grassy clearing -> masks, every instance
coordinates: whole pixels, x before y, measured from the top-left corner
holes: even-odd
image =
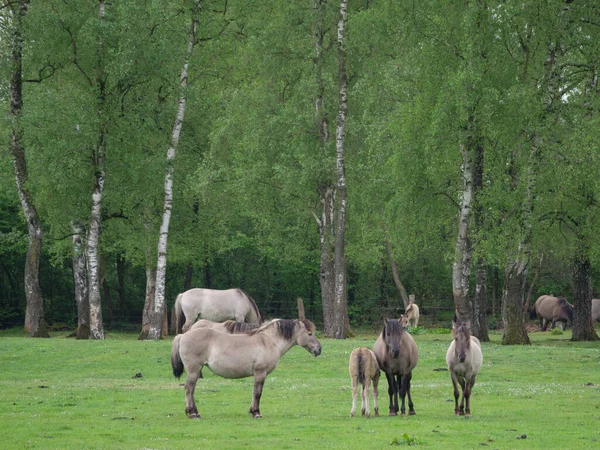
[[[297,346],[283,357],[277,370],[267,378],[261,403],[264,419],[253,420],[247,412],[251,401],[252,379],[224,380],[205,370],[205,379],[198,382],[196,397],[202,420],[190,420],[185,417],[183,382],[172,377],[170,363],[170,339],[159,342],[136,341],[137,334],[108,334],[106,341],[77,341],[65,338],[65,333],[55,333],[51,339],[30,339],[14,331],[0,333],[0,430],[2,448],[87,449],[293,448],[364,449],[416,445],[433,448],[498,448],[525,449],[562,447],[575,448],[599,448],[600,441],[600,343],[569,343],[570,334],[532,333],[533,346],[509,347],[499,345],[501,335],[492,335],[492,342],[483,344],[484,363],[472,396],[472,417],[468,419],[453,416],[452,389],[444,358],[450,335],[415,335],[421,357],[413,375],[412,391],[417,416],[405,418],[387,416],[387,384],[384,377],[380,384],[381,418],[349,417],[351,394],[347,365],[350,352],[357,346],[373,346],[375,335],[366,335],[344,341],[322,340],[323,354],[316,359]]]

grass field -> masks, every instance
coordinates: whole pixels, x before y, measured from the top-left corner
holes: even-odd
[[[380,418],[349,417],[351,394],[347,365],[350,352],[357,346],[373,346],[375,334],[342,341],[322,339],[323,353],[317,359],[297,346],[283,357],[278,368],[267,378],[261,402],[262,419],[252,419],[248,413],[252,392],[252,379],[227,380],[216,377],[208,370],[198,384],[196,398],[202,420],[186,419],[183,382],[172,377],[170,362],[170,339],[158,342],[136,341],[137,334],[108,334],[105,341],[78,341],[65,337],[65,333],[55,333],[51,339],[30,339],[14,331],[0,333],[0,448],[75,449],[218,449],[261,448],[370,449],[415,445],[431,448],[485,448],[496,449],[600,448],[600,343],[572,343],[569,332],[559,336],[539,332],[529,334],[534,345],[523,347],[501,346],[499,334],[492,335],[492,342],[483,344],[484,364],[473,391],[470,418],[455,417],[451,381],[445,366],[445,354],[451,335],[415,335],[421,358],[413,374],[412,393],[417,415],[408,418],[388,417],[387,383],[383,376],[380,385],[380,407],[382,414]]]

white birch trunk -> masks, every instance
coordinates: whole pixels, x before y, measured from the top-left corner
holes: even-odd
[[[76,331],[76,339],[89,339],[90,335],[90,327],[89,323],[90,319],[89,299],[88,278],[86,262],[84,241],[85,227],[78,221],[72,221],[73,238],[72,236],[73,248],[72,260],[74,283],[74,292],[78,314],[78,327]]]
[[[347,82],[344,35],[347,21],[347,0],[341,0],[340,5],[340,17],[337,34],[339,95],[338,118],[336,129],[336,165],[338,178],[337,185],[337,217],[335,243],[335,288],[334,307],[335,325],[334,338],[343,340],[346,336],[346,326],[348,321],[347,312],[347,278],[345,256],[345,237],[347,202],[347,189],[345,171],[345,131],[347,120]]]
[[[474,194],[473,185],[472,156],[469,146],[465,144],[461,144],[461,151],[463,158],[463,163],[461,168],[463,180],[463,186],[460,205],[457,239],[455,249],[455,254],[452,273],[453,293],[458,320],[467,322],[470,319],[471,311],[468,298],[469,290],[469,284],[472,259],[472,250],[469,235],[469,230],[471,219]]]
[[[173,198],[173,177],[175,157],[185,113],[188,82],[188,66],[195,44],[198,21],[196,17],[196,12],[200,4],[198,0],[194,11],[193,11],[187,50],[181,72],[180,81],[180,96],[176,118],[173,126],[170,145],[167,152],[167,159],[164,186],[164,201],[163,214],[158,243],[158,258],[156,270],[156,279],[153,317],[148,335],[148,339],[161,339],[164,320],[165,304],[165,289],[167,258],[167,245]]]
[[[105,172],[106,130],[104,122],[104,74],[102,62],[102,54],[103,40],[101,34],[98,39],[98,58],[94,84],[98,91],[98,108],[97,112],[100,122],[99,137],[94,160],[95,177],[92,195],[92,205],[87,240],[87,256],[89,283],[90,325],[91,338],[97,340],[104,340],[104,330],[102,314],[101,293],[100,295],[101,286],[98,250],[101,224],[101,212]],[[103,23],[105,13],[105,2],[101,0],[98,3],[98,20]]]

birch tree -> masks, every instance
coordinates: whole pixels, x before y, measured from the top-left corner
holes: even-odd
[[[43,301],[39,281],[39,264],[41,256],[43,236],[41,222],[32,198],[27,186],[28,175],[23,138],[24,132],[21,122],[23,111],[23,95],[22,91],[23,81],[22,73],[23,57],[23,22],[28,11],[30,2],[26,0],[22,0],[8,3],[12,14],[10,19],[12,28],[12,59],[10,89],[10,109],[11,131],[10,149],[12,154],[17,188],[23,212],[27,223],[29,238],[28,249],[26,258],[25,277],[26,309],[25,330],[30,332],[30,337],[49,337],[47,330],[44,314]]]
[[[148,333],[148,339],[161,339],[166,304],[165,303],[165,290],[167,255],[167,244],[173,201],[173,177],[175,157],[185,113],[188,87],[188,67],[196,42],[196,34],[198,23],[198,15],[200,11],[201,1],[197,0],[191,12],[191,22],[187,47],[181,72],[179,84],[180,92],[176,117],[173,125],[169,147],[167,151],[167,157],[164,184],[164,204],[158,244],[158,259],[156,269],[156,278],[153,315]]]

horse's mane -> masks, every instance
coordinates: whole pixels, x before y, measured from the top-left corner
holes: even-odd
[[[223,323],[228,333],[232,334],[236,334],[247,333],[252,330],[256,329],[258,326],[253,324],[244,322],[240,322],[233,320],[228,320]]]
[[[309,332],[314,332],[316,328],[314,324],[310,320],[306,319],[299,320],[285,319],[273,319],[254,329],[247,332],[248,335],[253,335],[261,332],[269,327],[276,326],[278,334],[282,336],[286,340],[291,340],[295,328],[298,323],[301,322],[303,323]]]
[[[242,290],[238,288],[237,287],[237,291],[246,297],[249,301],[252,308],[256,314],[261,325],[263,323],[263,319],[253,298],[246,293]]]
[[[413,309],[413,305],[415,304],[412,303],[408,305],[405,311],[407,313]]]

